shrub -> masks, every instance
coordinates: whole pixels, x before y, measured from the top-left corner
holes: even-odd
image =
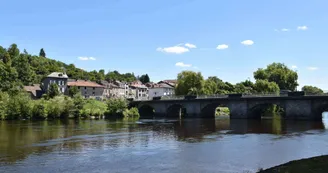
[[[90,100],[87,100],[83,107],[83,109],[79,112],[81,112],[81,116],[85,118],[90,118],[88,117],[92,116],[98,117],[104,115],[107,110],[107,106],[104,102],[92,99],[88,99]]]
[[[123,116],[126,118],[139,118],[140,116],[138,109],[135,107],[134,107],[130,109],[125,109],[123,112]]]
[[[32,118],[35,119],[46,119],[48,115],[47,112],[47,106],[46,101],[42,99],[43,100],[35,101],[34,104],[32,111]]]
[[[121,98],[110,98],[107,102],[107,104],[108,110],[106,114],[106,118],[109,118],[111,116],[121,116],[123,115],[123,111],[128,108],[127,101],[125,99]]]

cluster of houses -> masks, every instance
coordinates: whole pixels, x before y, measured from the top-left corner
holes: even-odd
[[[169,96],[174,95],[174,88],[176,84],[176,80],[164,80],[157,83],[150,82],[145,84],[138,80],[129,83],[120,81],[102,81],[98,83],[86,80],[80,80],[70,79],[65,73],[59,72],[54,72],[49,75],[43,79],[42,84],[35,84],[32,86],[24,86],[25,90],[30,93],[33,98],[40,98],[43,94],[47,92],[49,88],[52,83],[57,83],[59,91],[63,94],[68,95],[70,87],[77,87],[80,91],[82,96],[86,98],[94,98],[100,100],[111,98],[124,98],[138,100],[142,100],[153,99],[154,97],[165,96]]]

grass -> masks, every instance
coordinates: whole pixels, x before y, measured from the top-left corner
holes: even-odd
[[[328,173],[328,155],[324,155],[326,156],[321,156],[305,159],[288,162],[288,163],[264,170],[259,170],[259,172],[257,173]]]

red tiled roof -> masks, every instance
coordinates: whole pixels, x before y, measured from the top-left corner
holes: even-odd
[[[104,88],[104,86],[102,85],[100,85],[94,82],[89,81],[85,81],[80,80],[76,81],[71,81],[66,84],[69,86],[73,86],[88,87],[93,87]]]

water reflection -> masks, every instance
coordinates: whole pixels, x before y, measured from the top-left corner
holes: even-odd
[[[190,142],[198,142],[216,140],[226,135],[239,134],[271,134],[288,136],[289,135],[299,135],[306,134],[310,130],[321,130],[325,128],[327,121],[321,122],[295,121],[286,121],[279,119],[265,120],[232,120],[225,118],[223,119],[198,119],[176,120],[164,120],[166,119],[154,120],[124,121],[120,120],[110,121],[94,120],[78,121],[74,120],[58,121],[42,121],[38,122],[20,121],[4,121],[0,122],[0,162],[5,163],[14,163],[25,158],[31,154],[46,153],[54,151],[58,151],[81,152],[86,149],[95,149],[129,147],[133,147],[137,145],[146,146],[150,146],[155,142],[161,141],[164,143],[176,143],[173,141]],[[162,147],[157,145],[156,147]]]

